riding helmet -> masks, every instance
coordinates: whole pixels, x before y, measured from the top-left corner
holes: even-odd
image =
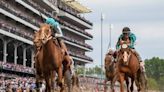
[[[130,28],[128,27],[124,27],[122,31],[123,35],[125,33],[130,33]]]

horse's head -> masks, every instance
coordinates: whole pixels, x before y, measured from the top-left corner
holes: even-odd
[[[37,31],[35,31],[34,35],[34,39],[33,40],[34,44],[38,50],[41,46],[42,44],[42,41],[40,39],[40,31],[35,32]]]
[[[52,38],[51,34],[52,36],[52,33],[51,26],[47,24],[42,24],[39,31],[40,31],[39,37],[42,41],[44,45],[48,40]]]
[[[105,59],[105,69],[107,69],[111,66],[114,61],[114,56],[113,58],[114,51],[112,50],[108,50],[110,51],[106,54]]]
[[[121,47],[119,51],[118,52],[118,59],[117,57],[118,61],[124,61],[122,62],[127,64],[131,55],[132,51],[131,53],[131,50],[128,45],[130,44],[125,41],[122,41],[120,45],[121,45]]]

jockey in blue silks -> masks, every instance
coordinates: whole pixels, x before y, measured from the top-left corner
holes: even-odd
[[[57,38],[57,40],[58,40],[59,44],[64,49],[65,47],[64,47],[65,45],[63,45],[64,44],[61,39],[63,37],[63,34],[59,24],[60,25],[59,22],[56,20],[57,19],[57,11],[54,11],[52,12],[54,18],[51,17],[49,17],[46,19],[46,22],[44,23],[49,24],[51,26],[51,29],[52,29],[52,36],[53,36]],[[68,55],[67,50],[65,50]],[[56,18],[56,19],[55,18]]]
[[[129,39],[130,40],[130,44],[128,45],[130,49],[131,48],[133,52],[134,53],[135,53],[140,62],[140,66],[144,69],[144,63],[143,63],[141,58],[139,54],[135,49],[134,46],[136,39],[136,38],[135,34],[132,33],[130,29],[131,28],[125,27],[124,27],[122,31],[122,34],[120,35],[116,45],[116,49],[117,51],[120,47],[120,43],[121,39],[123,41],[125,41],[125,39]]]
[[[61,30],[59,22],[57,21],[53,18],[50,17],[46,19],[46,23],[51,25],[51,26],[53,30],[54,31],[56,32],[54,32],[56,37],[62,37],[63,35],[62,30]],[[57,18],[57,12],[53,12],[54,17]]]
[[[131,33],[124,33],[119,36],[119,41],[121,40],[122,40],[123,36],[127,34],[129,35],[130,43],[129,48],[134,49],[134,44],[136,40],[136,38],[135,34],[134,34],[130,32]],[[116,49],[119,49],[120,47],[120,46],[119,42],[116,44]]]
[[[54,19],[55,18],[58,19],[57,18],[57,11],[54,11],[53,13],[53,17],[54,17],[53,19],[52,17],[47,18],[45,23],[49,24],[50,26],[51,24],[52,32],[52,36],[55,36],[57,39],[62,49],[63,48],[64,49],[63,53],[64,51],[66,55],[70,55],[69,54],[64,43],[61,38],[63,37],[63,35],[60,25],[58,21]],[[72,63],[70,67],[71,71],[71,74],[74,74],[74,62],[72,58],[70,56]]]

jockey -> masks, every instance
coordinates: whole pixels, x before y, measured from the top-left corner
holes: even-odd
[[[107,54],[109,55],[113,55],[114,53],[114,48],[109,48]]]
[[[52,18],[50,17],[46,19],[46,23],[50,25],[51,25],[52,32],[52,36],[58,37],[57,38],[57,39],[61,47],[64,51],[62,52],[65,52],[65,55],[69,55],[65,45],[63,41],[61,39],[63,36],[62,30],[61,30],[59,22],[56,20],[54,20],[58,18],[57,15],[58,12],[56,11],[51,12],[53,13],[53,17],[55,18]],[[74,67],[74,65],[71,65],[71,72],[72,74],[73,72],[73,68],[72,67]],[[72,58],[71,57],[71,61],[74,62]]]
[[[116,45],[116,51],[117,49],[117,52],[120,47],[120,41],[129,41],[130,42],[129,47],[130,48],[132,49],[133,53],[135,53],[140,62],[140,66],[144,69],[144,63],[141,58],[138,52],[135,50],[134,46],[135,40],[136,42],[136,38],[135,34],[132,33],[130,29],[131,28],[125,27],[124,27],[122,31],[122,33],[119,37],[118,41]]]
[[[55,17],[57,20],[57,11],[54,11],[53,14],[54,18],[49,17],[49,18],[46,19],[46,23],[51,25],[52,28],[55,35],[55,37],[62,37],[63,35],[62,31],[60,27],[59,22],[54,19]]]
[[[113,62],[116,62],[116,56],[115,49],[113,48],[109,48],[107,54],[105,55],[111,55],[113,58]]]
[[[63,36],[62,30],[61,30],[59,22],[57,20],[54,20],[57,19],[57,11],[53,11],[53,16],[54,18],[50,17],[46,19],[46,22],[45,23],[51,25],[51,29],[52,29],[52,36],[56,37],[59,43],[59,44],[64,49],[63,45],[62,45],[63,43],[62,43],[61,39]],[[67,50],[65,50],[67,54]],[[56,18],[54,19],[54,18]]]

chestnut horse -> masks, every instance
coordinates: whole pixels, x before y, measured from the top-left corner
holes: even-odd
[[[59,74],[58,75],[58,85],[59,85],[61,89],[60,92],[63,92],[64,88],[62,81],[63,76],[67,70],[69,70],[70,63],[71,61],[68,55],[65,55],[65,53],[63,53],[63,51],[58,42],[57,39],[54,40],[51,35],[52,35],[52,31],[50,27],[51,26],[47,24],[43,24],[40,28],[40,29],[36,34],[35,32],[34,39],[34,44],[38,50],[35,56],[36,74],[36,83],[37,85],[39,81],[43,79],[46,81],[46,92],[50,92],[53,91],[54,87],[55,77],[55,73]]]
[[[114,60],[116,53],[113,53],[113,54],[109,52],[108,52],[105,57],[105,74],[106,76],[105,85],[107,81],[110,81],[111,82],[111,86],[110,87],[112,91],[113,92],[115,92],[114,87],[115,82],[117,81],[121,82],[120,81],[118,77],[118,70],[116,66],[116,64]],[[126,84],[128,87],[129,83],[127,76],[125,76]],[[106,92],[106,85],[104,89],[105,89],[105,92]]]
[[[121,44],[121,48],[118,52],[117,57],[117,63],[118,73],[119,71],[118,75],[120,82],[120,91],[123,92],[124,92],[124,82],[125,76],[127,76],[131,78],[131,86],[130,88],[131,92],[133,92],[133,85],[134,81],[135,81],[137,88],[138,86],[138,91],[142,90],[141,89],[141,86],[139,82],[139,76],[136,75],[138,75],[140,70],[139,61],[137,57],[133,52],[132,49],[131,50],[128,46],[129,43],[125,42],[127,41],[122,41]]]

